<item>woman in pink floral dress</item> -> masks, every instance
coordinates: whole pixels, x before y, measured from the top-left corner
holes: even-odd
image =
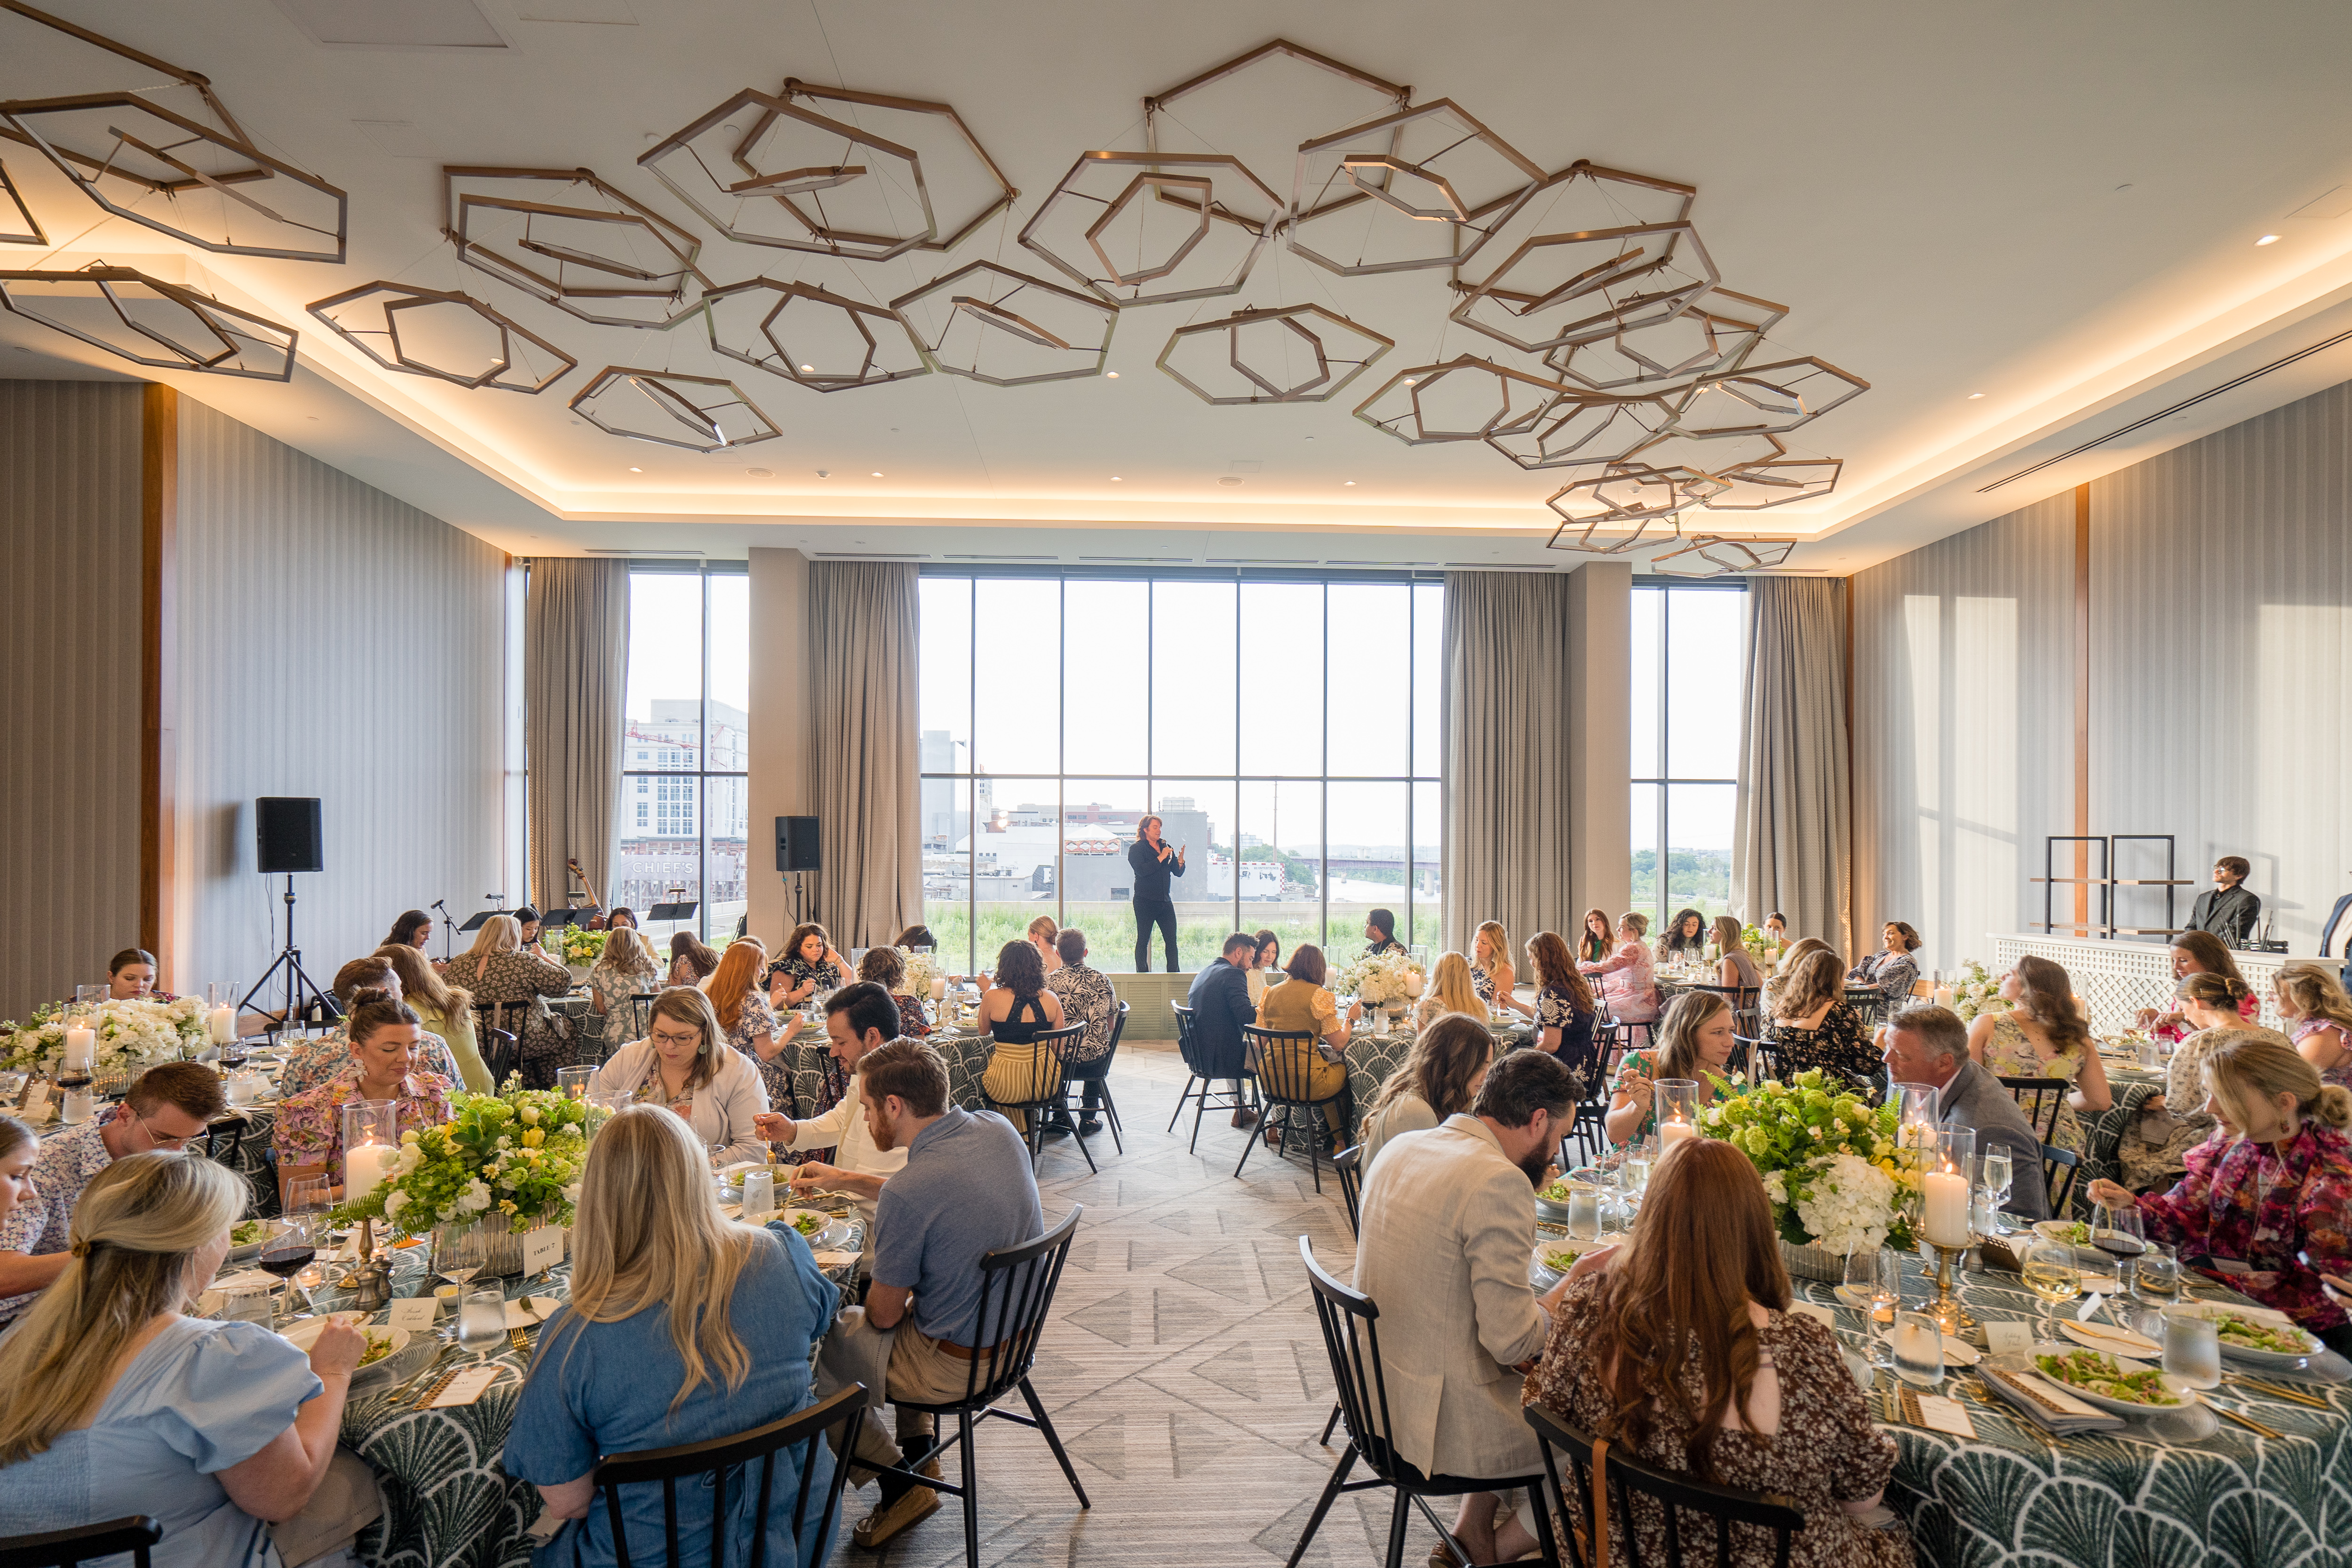
[[[419,1016],[404,1003],[378,992],[361,991],[350,1022],[352,1064],[331,1079],[280,1102],[274,1137],[281,1194],[297,1178],[324,1174],[340,1184],[344,1106],[352,1100],[396,1100],[400,1131],[420,1131],[451,1121],[451,1081],[436,1073],[414,1069],[420,1036]]]
[[[2319,1071],[2323,1081],[2352,1089],[2352,999],[2329,966],[2309,960],[2284,964],[2274,979],[2274,999],[2296,1050]]]
[[[2322,1289],[2321,1274],[2352,1275],[2352,1089],[2322,1083],[2316,1069],[2275,1037],[2244,1036],[2218,1047],[2204,1062],[2213,1109],[2225,1136],[2189,1152],[2187,1177],[2168,1193],[2137,1198],[2150,1239],[2177,1244],[2184,1259],[2210,1258],[2212,1277],[2288,1316],[2339,1352],[2352,1352],[2352,1318]],[[2094,1202],[2131,1203],[2132,1194],[2111,1181],[2092,1184]]]

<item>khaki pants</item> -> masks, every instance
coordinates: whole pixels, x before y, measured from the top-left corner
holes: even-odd
[[[816,1394],[822,1400],[853,1381],[866,1384],[870,1410],[878,1412],[886,1402],[947,1403],[965,1396],[973,1363],[950,1353],[908,1321],[893,1331],[876,1328],[867,1321],[863,1307],[842,1311],[819,1352]],[[871,1414],[862,1427],[850,1479],[862,1487],[877,1468],[902,1465],[905,1456],[899,1441]],[[903,1414],[897,1433],[908,1435],[912,1424]],[[980,1366],[983,1380],[990,1373],[985,1357]]]
[[[359,1532],[384,1511],[373,1470],[351,1449],[337,1446],[325,1474],[308,1504],[295,1518],[268,1527],[283,1563],[298,1566],[351,1543]]]

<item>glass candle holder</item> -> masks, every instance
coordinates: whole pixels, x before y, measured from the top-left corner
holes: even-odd
[[[238,996],[235,983],[215,981],[208,983],[205,1018],[207,1034],[215,1046],[226,1046],[237,1038],[236,1009]]]
[[[1670,1154],[1679,1143],[1700,1136],[1698,1116],[1705,1102],[1703,1086],[1692,1079],[1658,1079],[1654,1086],[1654,1106],[1661,1159]]]
[[[558,1068],[557,1089],[568,1100],[583,1100],[587,1098],[590,1082],[599,1069],[595,1067],[575,1066]]]
[[[1974,1129],[1943,1129],[1927,1150],[1922,1176],[1923,1236],[1932,1244],[1948,1248],[1964,1248],[1970,1245],[1969,1205],[1974,1184]]]
[[[398,1105],[394,1100],[352,1100],[342,1107],[344,1161],[344,1202],[357,1201],[390,1179],[392,1167],[399,1156]]]

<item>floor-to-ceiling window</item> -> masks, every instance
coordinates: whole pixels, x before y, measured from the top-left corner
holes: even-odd
[[[619,847],[605,902],[635,908],[649,935],[662,940],[673,930],[696,929],[707,941],[731,938],[744,911],[748,816],[749,578],[740,563],[634,566],[630,574],[631,619],[616,837]],[[652,905],[678,901],[700,906],[690,922],[656,922],[646,917]]]
[[[1439,939],[1441,581],[1402,574],[1239,575],[1231,572],[972,571],[926,567],[920,584],[919,717],[926,919],[951,966],[983,968],[1040,913],[1086,931],[1096,967],[1125,972],[1136,960],[1129,847],[1146,813],[1160,816],[1165,841],[1184,850],[1185,872],[1171,883],[1182,969],[1209,963],[1231,931],[1274,930],[1287,949],[1312,941],[1344,957],[1360,952],[1369,911],[1391,910],[1401,940],[1428,946]],[[1149,967],[1167,967],[1156,932]]]
[[[1632,683],[1630,752],[1633,765],[1631,833],[1633,909],[1649,916],[1654,936],[1675,911],[1694,908],[1709,919],[1727,911],[1743,693],[1747,595],[1744,583],[1693,584],[1637,579],[1632,596]]]

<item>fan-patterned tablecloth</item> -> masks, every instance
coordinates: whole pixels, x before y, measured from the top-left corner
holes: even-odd
[[[2209,1397],[2283,1434],[2273,1440],[2224,1418],[2214,1434],[2199,1441],[2167,1441],[2141,1428],[2053,1440],[2000,1400],[1987,1405],[1969,1393],[1970,1378],[1948,1377],[1943,1392],[1961,1398],[1977,1433],[1969,1440],[1904,1425],[1886,1426],[1900,1451],[1887,1501],[1906,1516],[1921,1568],[2346,1568],[2352,1563],[2352,1384],[2294,1382],[2329,1405],[2322,1411],[2227,1384]],[[1962,1299],[1979,1321],[2040,1321],[2042,1306],[2012,1274],[1967,1274]],[[1800,1296],[1837,1309],[1840,1332],[1853,1343],[1860,1316],[1836,1303],[1831,1285],[1798,1279]],[[1906,1297],[1926,1294],[1924,1272],[1916,1258],[1906,1258]]]

